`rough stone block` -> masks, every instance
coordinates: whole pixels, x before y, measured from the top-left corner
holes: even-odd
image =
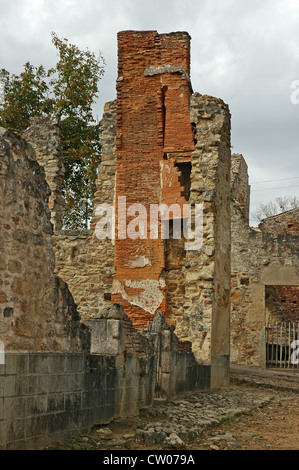
[[[4,401],[4,419],[7,420],[13,420],[17,418],[26,416],[26,402],[27,398],[25,397],[10,397],[6,398],[5,396]]]
[[[227,355],[211,355],[211,388],[215,388],[228,386],[230,382],[230,357]]]
[[[120,353],[121,347],[121,325],[119,320],[111,319],[92,319],[90,320],[85,320],[84,323],[90,328],[91,334],[91,354],[95,354],[116,355]]]
[[[4,396],[7,397],[12,397],[16,396],[16,376],[14,375],[8,375],[10,376],[6,376],[4,382]]]
[[[15,352],[6,352],[5,355],[5,373],[8,374],[22,374],[26,375],[28,372],[29,357],[28,354],[26,354]]]
[[[47,395],[46,398],[46,412],[50,414],[56,412],[60,412],[64,410],[64,394],[62,393],[52,393],[54,394]]]
[[[31,416],[33,416],[42,414],[46,413],[47,409],[47,396],[45,395],[38,395],[34,396],[29,396],[27,397],[26,406],[26,415]]]

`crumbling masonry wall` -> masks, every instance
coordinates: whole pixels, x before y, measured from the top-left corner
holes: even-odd
[[[245,222],[249,225],[250,201],[250,190],[248,172],[248,167],[246,162],[244,158],[241,154],[233,154],[231,160],[231,193],[232,201],[237,204],[241,211]]]
[[[151,205],[176,203],[181,206],[186,200],[181,194],[183,189],[180,184],[176,163],[189,161],[194,147],[193,133],[189,113],[189,101],[191,93],[189,76],[190,68],[190,39],[188,33],[179,33],[160,35],[155,32],[124,31],[118,34],[117,122],[116,149],[117,167],[115,193],[116,224],[115,257],[116,274],[113,285],[112,301],[123,305],[127,314],[138,328],[146,328],[154,313],[159,309],[165,314],[167,310],[165,298],[165,279],[164,240],[159,236],[154,240],[150,233],[151,226],[147,219],[143,220],[144,228],[137,239],[131,239],[126,230],[136,214],[126,214],[118,198],[126,198],[127,207],[133,204],[143,204],[147,214],[140,217],[149,217]],[[176,215],[166,214],[166,220],[174,219]],[[127,218],[123,228],[118,222]]]
[[[224,362],[227,375],[229,350],[230,210],[230,116],[228,107],[222,100],[192,92],[190,80],[190,37],[186,32],[161,35],[154,31],[144,32],[127,31],[119,33],[119,75],[117,81],[117,100],[106,104],[100,126],[102,135],[102,162],[99,168],[98,185],[95,201],[95,214],[89,235],[61,232],[55,233],[55,247],[58,273],[69,281],[82,317],[97,316],[96,305],[100,308],[110,302],[121,304],[137,328],[146,329],[156,310],[162,310],[169,325],[175,326],[178,338],[186,344],[192,344],[192,349],[198,359],[209,363],[214,355],[222,369]],[[185,204],[204,204],[203,247],[196,251],[185,251],[185,239],[150,239],[150,225],[146,225],[145,235],[136,240],[118,238],[118,196],[126,197],[126,204],[143,203],[149,213],[149,204],[178,204],[181,209]],[[116,212],[116,240],[97,240],[96,228],[101,219],[97,214],[97,206],[106,203],[113,205]],[[169,212],[160,223],[169,222],[171,230],[177,216]],[[127,227],[133,216],[127,218]]]
[[[54,274],[55,261],[52,237],[53,230],[48,205],[50,190],[45,180],[43,168],[36,162],[34,149],[17,134],[1,128],[0,214],[0,232],[1,240],[0,263],[0,336],[7,350],[56,351],[80,351],[85,348],[87,339],[79,320],[79,316],[72,297],[65,283]]]
[[[248,176],[246,171],[241,171],[238,178],[242,180],[238,186],[232,187],[232,215],[231,219],[232,229],[232,257],[231,304],[231,361],[235,363],[265,367],[266,363],[265,326],[268,322],[277,321],[286,321],[297,316],[298,305],[293,303],[297,298],[297,292],[299,284],[298,244],[298,232],[297,228],[299,209],[283,213],[266,219],[256,228],[249,227],[246,212],[244,215],[244,205],[237,202],[246,200],[246,195],[242,194],[247,185]],[[287,312],[280,308],[279,313],[268,304],[270,291],[282,294],[283,290],[288,293],[288,299],[293,308]],[[237,188],[241,188],[241,195],[237,193]],[[238,165],[240,160],[240,156],[236,156]],[[245,168],[245,161],[241,167]]]
[[[40,165],[44,167],[46,180],[50,188],[51,192],[49,196],[49,206],[51,214],[51,221],[56,231],[62,228],[62,224],[64,205],[64,200],[62,196],[62,187],[64,172],[64,165],[60,139],[60,127],[57,119],[46,116],[39,116],[31,118],[30,127],[25,130],[24,136],[28,142],[32,145],[35,150],[36,159]]]
[[[204,95],[195,94],[191,99],[190,106],[190,118],[196,125],[196,145],[192,157],[191,187],[189,203],[203,204],[203,244],[200,250],[187,252],[185,265],[186,291],[185,311],[179,327],[183,337],[187,334],[198,357],[216,362],[222,370],[228,369],[230,351],[229,347],[230,273],[230,160],[230,115],[228,107],[222,100]]]
[[[289,234],[298,235],[299,231],[299,209],[297,208],[267,218],[262,221],[259,226],[260,230],[264,232],[272,233],[276,237],[280,235]]]
[[[63,171],[58,122],[44,117],[34,119],[24,135],[35,151],[16,134],[1,130],[3,156],[1,170],[1,236],[4,244],[0,254],[0,332],[9,350],[27,349],[31,351],[80,351],[88,349],[88,330],[79,322],[78,310],[84,321],[103,321],[103,311],[113,303],[122,305],[133,327],[140,334],[147,334],[156,313],[161,311],[171,331],[162,334],[177,339],[169,341],[182,353],[193,351],[198,360],[212,365],[212,385],[227,383],[230,351],[230,282],[231,288],[232,361],[242,364],[265,365],[265,323],[271,319],[286,318],[285,308],[278,308],[282,303],[288,306],[289,318],[297,318],[298,281],[298,209],[265,219],[257,230],[249,227],[249,191],[247,165],[242,155],[233,155],[230,171],[230,115],[228,107],[222,100],[193,92],[190,80],[190,36],[185,32],[159,34],[155,31],[124,31],[118,34],[119,58],[119,73],[117,81],[117,99],[106,104],[100,126],[102,137],[102,157],[94,202],[94,215],[90,231],[61,231],[62,202],[60,190]],[[168,240],[150,238],[150,224],[141,217],[145,230],[134,240],[122,236],[135,214],[128,215],[125,227],[118,227],[118,215],[122,202],[119,196],[126,199],[126,205],[142,203],[149,213],[149,204],[177,204],[181,211],[179,215],[171,212],[162,214],[159,229],[169,223],[171,236]],[[186,250],[185,239],[175,239],[173,230],[177,220],[182,223],[182,206],[203,204],[203,244],[199,250]],[[102,220],[98,209],[103,203],[112,206],[116,213],[116,240],[99,238],[97,229]],[[48,205],[55,230],[53,238]],[[56,257],[55,276],[54,269],[53,240]],[[60,279],[66,279],[74,298],[65,283]],[[35,159],[45,168],[43,172]]]
[[[94,425],[110,422],[113,418],[137,415],[140,408],[150,406],[155,395],[174,397],[200,389],[208,389],[210,384],[210,367],[198,365],[192,353],[180,350],[177,339],[168,326],[154,319],[151,331],[144,334],[137,331],[121,306],[112,305],[100,311],[96,319],[81,321],[73,298],[65,282],[54,274],[55,262],[50,218],[49,201],[50,190],[45,178],[44,168],[37,163],[34,149],[19,134],[0,128],[0,339],[1,343],[0,384],[0,449],[40,449],[55,442],[88,430]]]
[[[136,331],[120,307],[104,311],[101,319],[90,320],[93,353],[67,353],[8,351],[5,356],[5,364],[0,364],[0,450],[29,450],[42,449],[58,441],[66,440],[83,432],[88,432],[93,425],[108,424],[113,418],[137,416],[140,410],[150,406],[155,392],[155,396],[177,397],[200,390],[208,390],[210,383],[210,367],[198,365],[191,353],[178,351],[174,334],[160,325],[156,325],[152,332],[145,336]],[[96,348],[101,342],[97,336],[99,332],[107,350],[101,352]],[[156,358],[160,350],[161,368],[156,370]],[[115,339],[115,330],[119,336]]]

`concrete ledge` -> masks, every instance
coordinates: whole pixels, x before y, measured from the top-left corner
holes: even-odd
[[[220,388],[229,386],[230,382],[230,355],[211,355],[211,389]]]
[[[132,385],[131,380],[136,372],[132,364],[133,369],[129,370],[129,381],[124,369],[117,367],[115,357],[88,354],[40,353],[28,353],[6,352],[6,363],[0,372],[0,449],[39,449],[60,438],[70,437],[75,434],[89,430],[95,424],[106,424],[116,417],[118,412],[116,402],[123,403],[127,415],[135,415],[138,411],[138,397],[136,393],[138,386],[136,382]]]

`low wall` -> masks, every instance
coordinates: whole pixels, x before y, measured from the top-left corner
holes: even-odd
[[[89,430],[93,425],[109,423],[113,418],[134,416],[138,415],[139,410],[150,406],[155,396],[164,396],[173,397],[209,388],[210,380],[210,367],[197,363],[192,352],[178,350],[178,342],[173,331],[163,325],[158,329],[140,334],[133,326],[121,307],[113,306],[104,312],[102,318],[90,321],[88,325],[91,331],[91,352],[75,353],[25,352],[5,351],[5,364],[0,364],[0,450],[27,450],[42,449],[55,442]],[[105,351],[96,351],[105,343]]]
[[[298,246],[298,236],[293,233],[276,234],[279,229],[286,231],[286,221],[292,226],[291,219],[287,219],[284,213],[280,224],[279,216],[271,217],[268,224],[267,220],[257,228],[251,228],[244,222],[244,218],[240,209],[236,204],[232,204],[232,253],[231,298],[231,364],[261,367],[266,367],[266,356],[265,329],[267,322],[271,320],[266,299],[268,286],[299,286]],[[267,226],[272,227],[275,219],[277,225],[274,233],[266,231]],[[294,211],[288,211],[288,216]],[[294,217],[294,227],[297,219]]]
[[[157,396],[172,398],[181,396],[185,396],[198,390],[208,390],[210,387],[210,381],[211,369],[210,365],[199,364],[194,358],[194,354],[190,351],[185,351],[179,350],[179,343],[176,337],[171,330],[162,330],[157,335],[156,341],[158,345],[157,364],[157,370],[158,378],[155,392]]]
[[[115,410],[115,397],[119,387],[123,385],[119,379],[119,374],[113,357],[80,354],[48,353],[14,353],[10,352],[5,355],[5,364],[0,366],[0,449],[40,449],[52,443],[88,429],[95,423],[107,423],[113,418]]]

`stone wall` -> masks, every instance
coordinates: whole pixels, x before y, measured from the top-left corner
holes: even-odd
[[[66,284],[54,274],[55,261],[52,237],[53,228],[51,223],[48,202],[50,191],[45,179],[44,170],[36,161],[34,149],[16,133],[0,128],[0,234],[1,240],[0,263],[0,336],[6,350],[55,351],[80,351],[88,346],[88,335],[80,320],[75,304]]]
[[[156,373],[155,388],[156,396],[171,397],[189,395],[192,391],[201,390],[209,390],[211,382],[211,367],[208,365],[199,364],[189,347],[189,343],[182,343],[174,333],[174,328],[168,325],[163,312],[157,311],[152,322],[149,325],[147,336],[153,336],[155,343]]]
[[[289,234],[298,235],[299,231],[299,208],[295,208],[295,209],[287,211],[265,219],[259,224],[259,228],[261,231],[271,233],[274,237],[285,234]]]
[[[25,352],[5,352],[5,364],[0,365],[0,449],[38,449],[55,442],[86,431],[96,424],[107,424],[114,418],[138,415],[139,409],[150,406],[154,397],[156,363],[154,359],[154,342],[139,334],[132,326],[122,310],[115,306],[107,312],[103,311],[102,320],[94,320],[88,323],[88,328],[91,332],[91,355],[88,351],[81,353]],[[100,344],[101,350],[94,345]]]
[[[230,174],[230,115],[228,106],[219,99],[195,93],[190,100],[190,120],[194,123],[196,131],[195,137],[196,141],[195,150],[192,154],[191,186],[189,204],[203,204],[203,245],[199,251],[187,251],[184,270],[185,278],[185,294],[184,313],[176,330],[179,337],[192,342],[192,348],[197,357],[205,361],[210,361],[212,356],[221,356],[227,365],[229,353],[229,321],[230,299],[229,285],[230,281],[230,186],[229,182]]]
[[[299,285],[298,242],[298,232],[287,233],[290,225],[294,228],[297,218],[297,211],[290,211],[264,220],[258,229],[249,227],[239,206],[233,202],[232,207],[232,266],[231,301],[232,305],[231,316],[231,359],[234,363],[266,367],[265,327],[268,322],[278,320],[278,311],[270,313],[267,297],[270,288],[277,290],[286,289],[291,296],[296,300],[296,293]],[[280,313],[280,320],[288,320],[281,308]],[[292,304],[292,310],[298,310],[297,304]]]
[[[34,149],[17,133],[0,128],[0,236],[2,241],[0,255],[0,330],[1,352],[0,377],[0,449],[41,449],[54,442],[88,430],[94,425],[110,422],[113,418],[137,415],[140,409],[151,405],[154,396],[160,395],[172,397],[208,388],[210,383],[210,368],[198,364],[190,351],[185,351],[168,326],[156,322],[152,330],[142,334],[134,326],[121,306],[111,305],[107,309],[97,308],[97,318],[81,321],[74,299],[65,282],[53,272],[55,264],[49,206],[48,201],[50,190],[45,178],[44,168],[37,163]],[[82,248],[87,246],[89,232],[84,234]],[[92,265],[90,257],[87,262]]]
[[[60,135],[60,129],[59,124],[56,118],[51,118],[47,116],[39,116],[31,118],[30,127],[24,132],[24,136],[29,143],[34,147],[37,161],[40,165],[44,167],[46,180],[50,188],[51,192],[49,199],[49,206],[51,214],[51,221],[54,225],[54,229],[58,230],[62,228],[63,213],[64,207],[64,200],[62,196],[62,188],[64,172],[64,161],[61,148]]]
[[[152,396],[173,397],[191,393],[197,390],[210,389],[210,366],[198,364],[193,353],[179,341],[174,332],[173,328],[169,327],[162,312],[157,310],[147,330],[140,331],[135,328],[130,318],[126,315],[122,306],[113,304],[107,307],[95,318],[83,321],[91,330],[91,354],[117,355],[117,365],[124,365],[124,369],[128,370],[128,358],[134,357],[134,370],[132,376],[134,380],[132,385],[130,404],[132,410],[132,396],[135,396],[136,405],[135,410],[150,403]],[[124,399],[119,399],[117,402],[121,413]],[[136,384],[135,376],[140,376],[139,384]]]
[[[142,334],[135,329],[130,319],[125,315],[122,307],[114,305],[104,310],[99,318],[86,321],[91,332],[91,353],[16,352],[12,351],[5,353],[5,364],[0,364],[0,450],[14,449],[23,450],[41,449],[54,443],[87,431],[94,425],[108,424],[113,418],[137,416],[140,410],[151,406],[154,396],[171,397],[185,396],[198,390],[208,390],[210,385],[210,367],[200,365],[196,362],[192,353],[179,350],[177,341],[172,331],[156,319],[150,331]]]
[[[128,32],[119,33],[119,75],[117,81],[118,99],[105,105],[101,126],[103,155],[98,178],[94,217],[90,233],[55,232],[56,270],[70,285],[80,312],[83,318],[96,317],[103,307],[112,301],[122,305],[136,327],[145,330],[157,310],[163,311],[169,325],[173,326],[180,341],[191,345],[198,360],[209,363],[212,355],[217,357],[216,363],[224,361],[227,375],[229,350],[230,209],[230,111],[222,100],[192,92],[189,76],[190,37],[186,32],[160,35],[156,32]],[[119,236],[118,214],[122,209],[118,197],[126,198],[126,205],[142,203],[150,215],[150,204],[177,204],[180,209],[180,217],[170,212],[159,219],[159,233],[157,239],[151,239],[151,223],[145,224],[145,232],[135,239]],[[187,251],[184,238],[177,239],[172,235],[177,220],[183,221],[183,204],[189,204],[194,210],[195,204],[203,205],[203,247],[194,251]],[[115,240],[98,238],[101,219],[98,209],[103,203],[115,208]],[[169,223],[170,238],[164,241],[161,236],[161,227]],[[133,217],[127,217],[126,230]],[[210,347],[213,341],[215,349]]]
[[[157,282],[157,291],[150,308],[163,310],[169,325],[173,325],[180,340],[192,342],[192,348],[198,359],[209,362],[211,358],[211,330],[214,322],[215,343],[225,345],[226,362],[229,352],[230,217],[229,213],[230,199],[230,115],[228,107],[219,99],[192,93],[189,77],[189,56],[190,38],[185,32],[159,36],[156,32],[124,32],[119,35],[119,76],[117,81],[118,101],[116,152],[117,156],[117,171],[116,190],[118,195],[126,195],[128,203],[141,202],[147,207],[150,203],[183,204],[204,204],[203,250],[185,252],[185,239],[157,240],[115,240],[117,274],[112,299],[122,304],[136,326],[144,328],[151,319],[152,311],[140,302],[138,288],[146,290],[146,279],[153,281],[147,286],[155,291],[153,283]],[[160,50],[158,63],[153,53],[155,49]],[[169,221],[175,226],[175,216]],[[142,119],[149,123],[145,126]]]
[[[112,274],[114,274],[114,258],[107,248],[108,242],[101,243],[96,237],[93,229],[78,231],[74,230],[58,231],[53,236],[56,261],[56,265],[55,269],[56,273],[68,282],[71,291],[73,295],[79,311],[82,318],[89,318],[96,317],[103,307],[110,305],[110,295],[112,283]]]
[[[231,163],[231,193],[233,201],[238,205],[242,212],[245,221],[248,225],[249,223],[250,193],[250,187],[248,181],[248,167],[243,155],[239,154],[232,154]]]
[[[5,365],[0,365],[0,450],[29,450],[42,449],[56,442],[88,430],[96,423],[107,423],[113,418],[115,405],[115,389],[117,385],[117,370],[114,357],[79,354],[50,353],[8,352],[5,356],[6,361]]]

